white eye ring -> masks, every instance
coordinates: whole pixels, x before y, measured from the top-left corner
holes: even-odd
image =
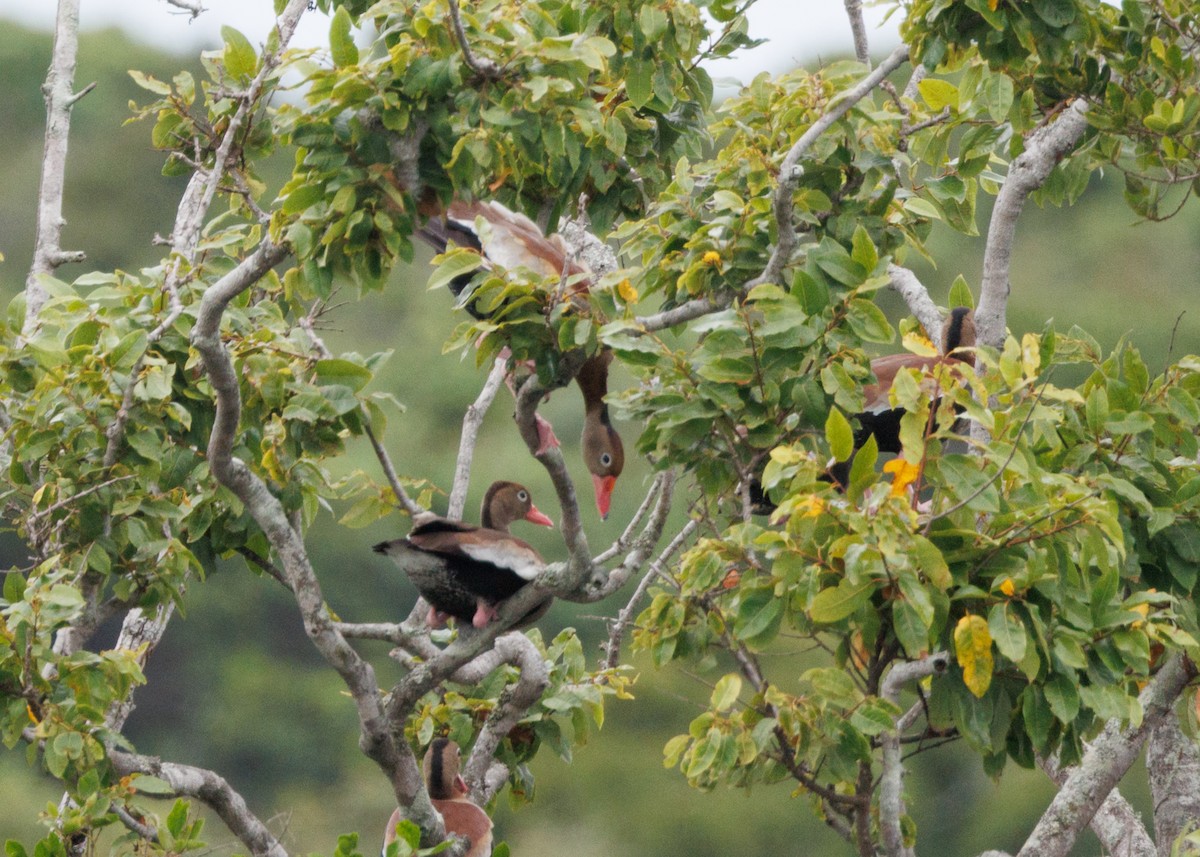
[[[523,490],[518,492],[518,499],[522,502],[526,502],[529,498],[528,493]]]
[[[602,466],[609,467],[612,463],[612,458],[611,454],[607,453],[602,453],[599,460]]]

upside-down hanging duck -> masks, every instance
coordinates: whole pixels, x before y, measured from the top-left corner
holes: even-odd
[[[571,284],[569,294],[585,293],[589,286],[588,271],[572,259],[561,236],[554,234],[547,236],[532,220],[493,201],[467,202],[455,199],[441,215],[430,218],[418,234],[441,253],[451,244],[475,250],[483,257],[485,266],[495,264],[507,268],[525,267],[548,277],[584,278]],[[597,507],[602,517],[608,515],[613,488],[624,467],[624,451],[620,436],[611,423],[606,404],[608,366],[612,359],[611,351],[603,349],[585,362],[576,377],[584,400],[585,410],[582,444],[584,463],[593,479]],[[478,318],[487,316],[469,298],[464,301],[462,294],[474,275],[464,274],[452,279],[449,286],[468,312]],[[558,443],[549,424],[538,415],[540,451]],[[477,226],[480,222],[487,225],[483,230]]]
[[[543,526],[553,526],[552,520],[536,508],[526,487],[513,482],[497,481],[490,486],[483,500],[480,526],[441,517],[434,517],[418,523],[406,537],[376,544],[374,550],[390,557],[406,572],[422,596],[430,605],[427,621],[431,627],[442,627],[449,617],[481,629],[496,617],[498,604],[511,597],[537,576],[545,564],[538,552],[526,542],[509,534],[508,526],[519,519]],[[519,620],[518,627],[530,624],[547,610],[552,599],[548,597]]]
[[[464,857],[487,857],[492,851],[492,822],[485,812],[467,797],[468,789],[460,773],[460,749],[454,741],[441,737],[434,739],[424,759],[423,772],[426,785],[432,804],[442,817],[446,835],[456,834],[467,837],[472,842]],[[396,839],[396,829],[402,817],[399,809],[395,809],[389,819],[385,833],[384,850]]]

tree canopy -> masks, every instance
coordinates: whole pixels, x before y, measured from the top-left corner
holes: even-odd
[[[532,794],[526,763],[542,750],[569,755],[603,721],[605,702],[630,694],[628,649],[717,671],[708,705],[683,734],[662,736],[665,762],[700,791],[726,785],[794,790],[860,854],[909,855],[922,845],[903,780],[907,755],[952,741],[995,776],[1009,763],[1044,769],[1061,788],[1019,853],[1065,855],[1088,824],[1106,848],[1140,855],[1195,850],[1200,761],[1191,735],[1200,531],[1200,357],[1176,354],[1157,372],[1128,341],[1106,350],[1082,327],[1007,330],[1016,229],[1026,203],[1075,204],[1104,170],[1122,175],[1129,209],[1149,222],[1173,216],[1197,189],[1198,21],[1191,4],[1168,0],[896,3],[904,43],[874,62],[856,2],[845,2],[856,59],[759,78],[717,105],[704,62],[750,47],[743,3],[654,1],[316,2],[331,18],[328,51],[288,47],[306,0],[276,0],[277,27],[263,46],[226,27],[223,48],[167,80],[131,71],[146,96],[134,107],[168,174],[187,180],[161,263],[135,270],[94,270],[68,282],[54,274],[81,255],[60,245],[79,0],[59,0],[34,262],[1,332],[6,512],[32,560],[5,573],[0,610],[0,736],[64,787],[39,844],[8,844],[10,855],[82,853],[107,828],[119,852],[181,852],[201,847],[194,801],[209,807],[252,854],[286,855],[286,847],[219,771],[141,754],[122,733],[147,656],[219,560],[239,556],[265,586],[284,586],[311,642],[353,700],[360,746],[405,816],[395,854],[420,853],[446,838],[418,768],[422,749],[443,735],[467,749],[463,772],[476,803]],[[482,418],[507,373],[516,373],[516,428],[531,455],[512,469],[545,473],[561,505],[561,546],[543,571],[481,627],[429,628],[420,604],[401,622],[361,622],[326,601],[306,536],[329,509],[346,528],[404,515],[421,522],[444,490],[446,516],[461,519]],[[465,417],[457,471],[450,486],[387,452],[397,403],[374,382],[398,362],[419,373],[424,354],[331,352],[320,329],[337,300],[367,300],[412,253],[414,236],[453,200],[496,199],[563,237],[573,268],[558,277],[452,246],[439,258],[431,289],[471,277],[459,314],[445,316],[445,344],[489,370]],[[563,450],[539,449],[536,410],[603,350],[634,379],[606,399],[629,449],[653,469],[646,496],[610,547],[593,550]],[[600,658],[590,657],[575,632],[509,631],[546,596],[589,605],[621,592]],[[983,270],[931,290],[914,272],[936,223],[980,243]],[[895,453],[866,431],[873,355],[885,347],[925,359],[894,375],[886,408],[899,419]],[[1137,818],[1116,787],[1145,746],[1156,803],[1152,829]],[[947,309],[969,307],[978,338],[953,362],[935,346]],[[402,677],[381,683],[383,668],[362,642],[388,641]],[[344,832],[337,854],[371,853],[376,831]],[[347,469],[347,448],[361,441],[376,452],[371,469]],[[908,314],[891,320],[879,305],[885,291],[899,294]],[[276,193],[263,170],[283,157],[291,173]],[[114,647],[94,643],[106,621],[122,625]],[[816,660],[779,656],[800,643]],[[1078,288],[1054,297],[1068,310]]]

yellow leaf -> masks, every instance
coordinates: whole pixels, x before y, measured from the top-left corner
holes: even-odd
[[[634,303],[638,300],[639,294],[637,290],[631,283],[629,279],[625,278],[617,285],[617,293],[621,300],[628,304]]]
[[[997,9],[999,0],[988,0],[988,4],[989,10],[994,12]]]
[[[902,338],[902,345],[908,351],[914,354],[925,357],[936,357],[939,353],[937,348],[930,339],[915,330],[904,334]]]
[[[702,257],[702,262],[707,265],[714,266],[719,266],[722,258],[718,252],[710,250],[705,252]]]
[[[896,458],[886,463],[883,468],[884,472],[893,474],[890,496],[895,497],[903,497],[907,488],[916,480],[920,472],[919,466],[911,463],[902,458]]]
[[[957,660],[963,671],[964,684],[977,698],[981,698],[987,691],[992,679],[993,670],[992,641],[987,622],[982,616],[968,615],[960,619],[955,628],[954,639]]]
[[[1006,578],[999,586],[1000,591],[1006,596],[1011,597],[1015,594],[1015,584],[1011,578]]]

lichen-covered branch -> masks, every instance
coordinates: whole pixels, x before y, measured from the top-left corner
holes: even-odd
[[[79,93],[73,92],[78,42],[80,0],[59,0],[56,20],[51,64],[43,87],[47,116],[37,210],[36,233],[33,261],[26,280],[26,314],[22,331],[27,337],[36,326],[40,312],[49,296],[39,279],[43,276],[52,274],[61,264],[84,261],[84,253],[63,251],[60,245],[64,220],[62,215],[71,112],[73,106],[91,87]]]
[[[525,714],[539,699],[549,684],[549,670],[541,654],[530,640],[522,633],[509,633],[498,638],[493,649],[502,662],[515,666],[519,672],[517,681],[506,688],[481,729],[463,772],[474,801],[485,806],[495,795],[490,790],[488,773],[492,769],[494,756],[502,741]]]
[[[1143,710],[1142,723],[1122,729],[1117,723],[1111,723],[1089,746],[1081,763],[1069,772],[1063,785],[1019,852],[1017,857],[1063,857],[1070,852],[1078,836],[1137,757],[1149,733],[1161,723],[1185,686],[1196,674],[1195,667],[1183,655],[1174,655],[1166,661],[1137,698]]]
[[[862,7],[862,0],[843,0],[851,28],[855,49],[855,54],[858,61],[869,66],[870,60],[869,47]]]
[[[1178,714],[1172,709],[1151,732],[1147,745],[1146,764],[1154,807],[1154,829],[1158,855],[1171,855],[1173,845],[1180,835],[1195,827],[1200,815],[1200,753],[1194,740],[1181,731]],[[1145,828],[1141,827],[1141,834],[1145,836]]]
[[[1156,857],[1155,847],[1138,815],[1115,787],[1108,795],[1091,820],[1090,827],[1102,844],[1107,853],[1124,857]],[[1038,758],[1038,766],[1053,781],[1060,786],[1065,784],[1069,773],[1060,766],[1057,758]]]
[[[212,771],[198,767],[163,761],[159,758],[114,750],[109,752],[109,758],[118,776],[127,776],[138,773],[154,776],[168,783],[176,796],[196,798],[212,809],[255,857],[287,857],[287,851],[261,820],[251,812],[244,799],[225,779]]]
[[[1002,348],[1006,330],[1007,299],[1010,291],[1009,273],[1017,223],[1027,197],[1043,184],[1053,169],[1081,140],[1087,127],[1087,102],[1077,99],[1052,122],[1030,135],[1024,151],[1013,160],[993,208],[986,241],[980,297],[975,317],[980,344]]]

